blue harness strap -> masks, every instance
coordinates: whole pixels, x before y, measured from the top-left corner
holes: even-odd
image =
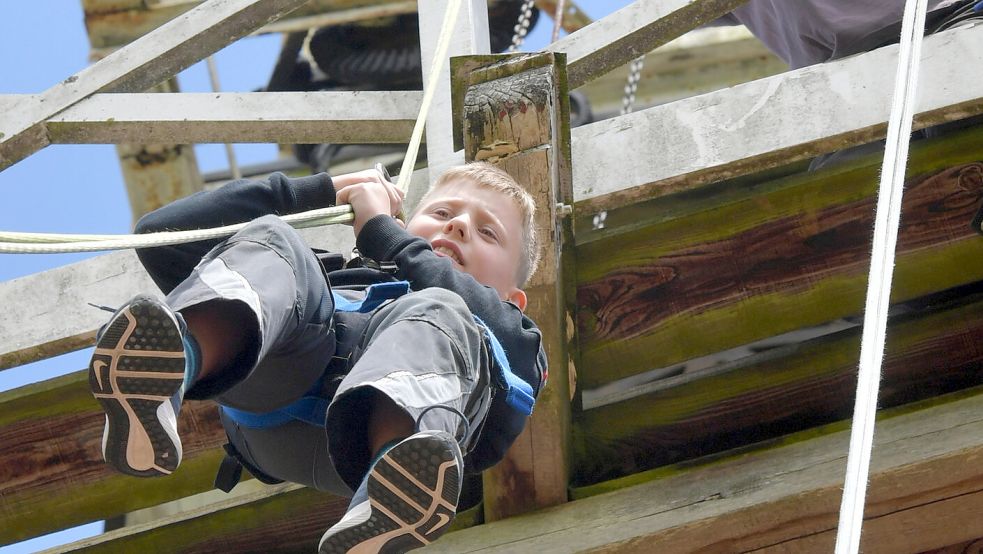
[[[336,311],[368,313],[374,310],[387,300],[396,299],[410,292],[410,284],[406,281],[396,281],[392,282],[378,283],[371,285],[365,289],[365,295],[361,300],[352,301],[337,293],[332,291]]]
[[[220,410],[228,417],[243,427],[258,429],[278,426],[293,420],[298,420],[316,426],[324,427],[329,400],[322,396],[323,384],[319,379],[313,388],[298,400],[287,406],[267,413],[255,413],[220,405]],[[505,391],[507,404],[518,412],[528,416],[532,413],[535,400],[532,387],[512,372],[504,349],[497,338],[479,317],[474,316],[474,320],[481,326],[491,348],[493,363],[493,373],[497,383]],[[333,291],[334,310],[341,312],[352,312],[367,313],[376,309],[386,301],[398,298],[410,292],[410,286],[407,280],[373,284],[366,288],[364,297],[360,300],[351,300]]]
[[[532,386],[512,372],[504,349],[497,338],[478,316],[473,315],[476,322],[484,329],[485,335],[491,347],[494,362],[493,366],[498,369],[497,376],[501,380],[500,384],[506,392],[506,403],[517,411],[527,416],[531,415],[535,402]]]

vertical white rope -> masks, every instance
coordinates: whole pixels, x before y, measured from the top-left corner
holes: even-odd
[[[902,195],[917,85],[922,39],[924,31],[927,0],[907,0],[902,25],[898,67],[878,196],[858,374],[858,382],[845,481],[835,550],[837,554],[858,553],[871,454],[880,376],[886,335],[887,318],[900,217]]]

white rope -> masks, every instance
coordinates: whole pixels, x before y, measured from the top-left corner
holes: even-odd
[[[837,554],[858,553],[873,439],[879,383],[886,335],[886,329],[896,245],[899,226],[904,175],[907,160],[925,19],[927,0],[907,0],[902,25],[899,61],[878,196],[858,374],[858,383],[842,502],[835,550]]]
[[[230,236],[248,224],[242,223],[211,229],[153,233],[135,235],[65,234],[13,232],[0,232],[0,253],[33,254],[76,252],[86,252],[162,246]],[[421,142],[426,119],[435,93],[439,75],[446,61],[454,24],[460,11],[461,0],[449,0],[431,69],[431,77],[425,89],[420,111],[415,123],[396,185],[401,191],[406,192]],[[349,223],[354,219],[350,205],[342,205],[283,216],[280,218],[295,228],[302,228],[333,224]]]

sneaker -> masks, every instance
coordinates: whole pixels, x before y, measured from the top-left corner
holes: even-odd
[[[449,433],[437,431],[423,431],[415,434],[395,445],[375,462],[357,490],[344,517],[323,535],[319,547],[319,554],[364,553],[398,553],[425,546],[443,534],[455,516],[462,479],[463,462],[457,441]]]
[[[102,405],[106,418],[102,444],[103,456],[107,463],[122,473],[144,477],[166,475],[174,471],[181,461],[182,447],[177,431],[177,414],[182,398],[185,369],[185,356],[182,329],[178,316],[159,300],[142,295],[134,298],[114,313],[110,320],[99,332],[95,349],[89,365],[89,382],[93,395]]]

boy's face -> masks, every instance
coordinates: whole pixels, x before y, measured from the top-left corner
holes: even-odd
[[[516,282],[522,249],[522,216],[516,203],[504,194],[489,188],[478,186],[466,179],[458,179],[447,183],[430,195],[407,225],[408,232],[429,241],[436,255],[450,258],[456,268],[471,275],[479,282],[495,289],[503,300],[510,300],[523,310],[525,306],[525,294],[518,287]]]

